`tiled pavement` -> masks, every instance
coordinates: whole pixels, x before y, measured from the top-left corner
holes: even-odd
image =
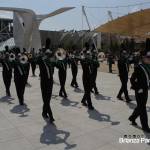
[[[0,122],[0,150],[65,150],[69,149],[74,150],[127,150],[132,149],[141,150],[148,150],[150,149],[149,145],[144,143],[138,144],[120,144],[118,139],[126,135],[142,135],[145,137],[150,138],[150,135],[143,133],[141,129],[131,126],[127,119],[132,112],[135,105],[135,101],[132,102],[132,104],[128,105],[125,102],[117,101],[116,96],[120,86],[119,77],[115,74],[111,74],[99,72],[98,75],[97,84],[100,92],[99,96],[92,95],[92,100],[95,107],[95,111],[89,111],[84,107],[80,104],[83,94],[83,90],[81,78],[82,74],[82,70],[79,70],[78,77],[78,81],[81,88],[76,90],[70,87],[71,77],[71,72],[68,68],[68,74],[67,79],[66,88],[68,95],[68,99],[66,100],[58,97],[59,88],[59,84],[57,74],[57,70],[55,71],[54,78],[55,82],[53,90],[52,103],[51,105],[56,122],[55,121],[55,126],[45,122],[41,116],[42,104],[41,94],[40,89],[40,81],[38,77],[29,77],[29,81],[33,87],[27,87],[25,93],[25,102],[28,106],[19,106],[13,81],[11,88],[12,98],[5,97],[5,91],[2,79],[1,72],[0,75]],[[148,100],[148,105],[149,119],[150,117],[150,103]],[[134,99],[133,92],[134,91],[130,91],[131,98]],[[38,69],[36,73],[38,76]],[[140,126],[140,124],[138,118],[138,122]]]

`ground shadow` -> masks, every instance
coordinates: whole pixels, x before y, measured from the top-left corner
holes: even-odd
[[[117,70],[112,70],[114,71],[110,74],[117,74],[119,73],[115,72]],[[108,73],[109,73],[109,72],[108,71]]]
[[[26,88],[31,88],[33,86],[29,83],[27,83],[26,86]]]
[[[136,101],[135,95],[129,95],[129,96],[132,101]]]
[[[54,80],[53,79],[53,84],[60,86],[60,84]]]
[[[13,107],[10,111],[10,112],[15,113],[21,115],[18,117],[26,117],[29,115],[25,114],[31,110],[26,106],[28,105],[17,105]]]
[[[66,145],[66,147],[64,149],[66,150],[71,149],[77,146],[75,145],[77,144],[68,144],[70,143],[66,140],[69,138],[70,134],[70,132],[62,130],[57,129],[56,125],[52,124],[51,124],[47,122],[47,123],[43,128],[43,133],[42,133],[40,138],[40,142],[43,144],[49,145],[53,144],[57,145],[55,144],[62,144],[62,143]]]
[[[112,97],[106,96],[101,95],[103,94],[95,94],[95,99],[98,100],[111,100]]]
[[[36,75],[31,75],[30,77],[35,78],[39,77]]]
[[[52,95],[52,99],[59,100],[59,95]]]
[[[66,106],[76,107],[78,107],[76,106],[80,103],[79,102],[73,101],[67,98],[63,98],[61,101],[61,103],[62,105],[68,107]]]
[[[131,103],[126,103],[129,108],[134,110],[135,109],[137,105],[133,103],[129,102]]]
[[[121,123],[117,121],[112,121],[110,116],[109,115],[100,113],[99,111],[95,109],[96,110],[90,111],[92,110],[88,110],[89,116],[89,118],[95,120],[99,121],[103,122],[101,121],[106,122],[110,122],[112,126],[113,125],[118,125]]]
[[[0,98],[0,102],[2,103],[15,104],[11,102],[15,99],[13,98],[8,96],[4,96]]]
[[[129,102],[131,103],[126,103],[129,108],[134,110],[135,109],[137,105],[134,103],[133,103]],[[149,111],[150,113],[150,107],[148,106],[146,108],[148,113]]]
[[[74,92],[79,93],[84,93],[84,90],[83,90],[79,88],[74,88]]]

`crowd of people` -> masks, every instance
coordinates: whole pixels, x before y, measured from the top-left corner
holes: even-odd
[[[6,90],[6,95],[11,96],[10,88],[12,76],[12,73],[14,73],[14,81],[19,102],[20,105],[24,105],[24,97],[25,87],[29,85],[28,80],[29,73],[31,64],[32,72],[33,76],[35,76],[35,71],[37,64],[40,71],[40,81],[41,91],[43,102],[43,109],[42,114],[43,118],[48,119],[53,123],[54,119],[51,109],[50,102],[52,94],[53,84],[53,77],[54,69],[57,68],[58,70],[58,75],[60,83],[60,87],[59,96],[62,97],[67,98],[67,93],[65,87],[67,72],[67,65],[69,64],[71,67],[72,75],[72,79],[71,86],[77,88],[78,88],[77,78],[78,68],[79,61],[83,70],[83,76],[84,94],[83,98],[80,102],[85,106],[89,108],[87,109],[93,110],[94,108],[92,104],[91,97],[91,92],[98,94],[98,90],[96,84],[97,68],[99,67],[99,63],[97,59],[97,53],[94,49],[89,52],[89,46],[86,42],[85,48],[80,55],[74,52],[67,54],[65,50],[59,47],[56,52],[51,51],[50,49],[44,48],[40,50],[36,55],[33,48],[29,54],[24,48],[22,53],[18,47],[10,50],[7,46],[5,51],[1,53],[0,60],[3,69],[2,73],[3,75],[3,79]]]
[[[70,84],[72,87],[77,88],[79,87],[77,80],[78,68],[78,64],[80,64],[83,70],[82,79],[84,90],[84,94],[81,100],[82,105],[86,107],[90,110],[94,110],[91,98],[91,93],[99,94],[99,92],[96,83],[97,74],[100,63],[98,59],[98,52],[93,45],[92,47],[86,42],[84,48],[80,53],[74,50],[68,54],[61,46],[55,52],[46,47],[41,49],[38,53],[35,53],[35,50],[33,49],[29,52],[24,49],[22,51],[18,48],[14,48],[10,50],[6,47],[5,51],[0,54],[0,62],[3,68],[2,75],[6,91],[6,96],[11,96],[10,87],[11,85],[12,75],[14,72],[14,81],[19,102],[20,105],[24,105],[24,94],[26,86],[29,85],[28,80],[29,72],[31,67],[33,76],[35,76],[35,69],[38,67],[40,71],[39,78],[40,76],[40,81],[41,93],[43,101],[43,106],[42,115],[44,119],[48,119],[52,124],[55,120],[52,112],[50,103],[53,90],[53,76],[55,68],[59,69],[58,70],[58,74],[60,86],[59,96],[64,98],[68,97],[65,87],[66,80],[67,74],[67,65],[69,65],[71,69],[72,73],[72,80]],[[134,62],[134,72],[131,77],[131,88],[135,91],[135,95],[137,106],[134,111],[132,115],[128,118],[135,127],[137,125],[136,120],[139,115],[141,121],[142,129],[147,132],[150,132],[150,129],[148,125],[148,118],[146,110],[146,106],[148,97],[148,93],[150,77],[150,52],[145,51],[141,52],[139,59],[135,62],[128,53],[124,50],[122,50],[118,59],[118,66],[119,76],[121,83],[121,87],[119,92],[117,96],[118,100],[124,101],[122,94],[124,93],[127,104],[132,101],[129,96],[127,87],[128,81],[129,65]],[[112,71],[113,58],[109,55],[108,60],[110,64],[109,67],[109,72],[113,72]]]

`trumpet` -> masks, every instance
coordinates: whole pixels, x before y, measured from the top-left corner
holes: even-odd
[[[56,59],[60,60],[64,60],[66,57],[66,51],[64,49],[60,48],[55,52],[55,55]]]
[[[19,60],[21,64],[26,64],[28,61],[28,57],[25,55],[21,55],[23,56],[20,56]]]
[[[32,57],[33,57],[31,53],[28,53],[27,55],[28,59],[32,59]]]
[[[15,60],[15,58],[16,58],[14,53],[10,53],[9,57],[9,61],[11,61],[11,62]]]

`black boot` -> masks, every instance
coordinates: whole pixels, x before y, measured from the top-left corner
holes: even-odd
[[[87,104],[85,100],[82,100],[81,102],[83,106],[87,107]]]
[[[59,93],[60,98],[61,97],[63,97],[63,95],[61,91]]]
[[[48,119],[49,118],[47,114],[43,113],[42,112],[42,116],[44,119]]]
[[[51,118],[50,119],[50,123],[52,123],[52,125],[55,120],[53,117]]]
[[[122,97],[118,95],[117,98],[119,100],[123,101],[123,98]]]
[[[11,95],[9,89],[7,92],[6,90],[6,95],[10,97]]]
[[[94,108],[91,104],[90,106],[88,106],[89,111],[90,110],[94,110]]]
[[[126,101],[127,103],[131,103],[129,102],[133,101],[129,98],[127,98]]]
[[[150,133],[150,128],[149,127],[145,128],[142,127],[142,130],[145,132]]]
[[[131,121],[131,122],[133,126],[137,126],[137,123],[134,121],[136,120],[134,120],[130,117],[129,116],[128,120]]]

